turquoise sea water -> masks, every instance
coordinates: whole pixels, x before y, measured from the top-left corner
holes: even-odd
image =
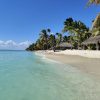
[[[35,53],[23,51],[0,51],[0,100],[100,100],[100,86],[99,82],[95,82],[91,77],[85,74],[83,74],[78,70],[68,65],[64,65],[60,63],[49,60],[41,56],[35,55]]]

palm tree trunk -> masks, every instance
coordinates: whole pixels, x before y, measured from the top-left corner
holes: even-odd
[[[97,41],[96,46],[96,50],[99,50],[99,43]]]

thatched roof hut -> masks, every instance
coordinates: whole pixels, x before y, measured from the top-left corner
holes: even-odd
[[[95,44],[96,45],[96,49],[100,49],[100,14],[98,14],[98,15],[94,21],[93,23],[91,33],[92,31],[92,37],[91,37],[83,42],[82,45],[85,46],[89,45],[90,44]]]
[[[99,50],[100,50],[100,34],[99,36],[91,37],[82,43],[83,47],[88,45],[91,44],[95,44],[96,49]]]
[[[83,45],[94,44],[100,43],[100,34],[99,36],[91,37],[82,43]]]
[[[60,43],[57,47],[57,49],[65,50],[68,49],[72,49],[73,47],[74,46],[70,43],[66,42],[64,42]]]
[[[73,47],[70,43],[66,42],[63,42],[58,45],[61,47]]]

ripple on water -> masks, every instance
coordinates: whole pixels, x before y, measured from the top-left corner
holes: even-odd
[[[78,70],[73,67],[52,61],[48,59],[40,57],[39,56],[34,54],[35,53],[21,52],[13,52],[6,51],[6,54],[1,52],[0,53],[0,100],[100,100],[100,82],[95,82],[89,75],[85,74]],[[6,59],[6,58],[10,58],[11,59]],[[3,56],[3,61],[2,59]]]

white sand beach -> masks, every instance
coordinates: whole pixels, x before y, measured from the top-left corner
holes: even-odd
[[[77,55],[75,56],[81,56],[89,58],[100,58],[100,51],[96,50],[98,51],[92,50],[65,50],[63,51],[55,52],[55,53],[52,51],[45,51],[48,53],[60,54],[69,55],[75,55],[73,56]]]
[[[74,67],[75,67],[83,72],[87,73],[93,76],[98,79],[99,78],[100,80],[100,51],[95,51],[85,50],[87,51],[83,50],[67,50],[63,51],[56,52],[50,51],[44,51],[46,52],[42,51],[38,51],[39,53],[44,54],[45,54],[45,55],[47,58],[61,62],[65,64],[68,64]]]

